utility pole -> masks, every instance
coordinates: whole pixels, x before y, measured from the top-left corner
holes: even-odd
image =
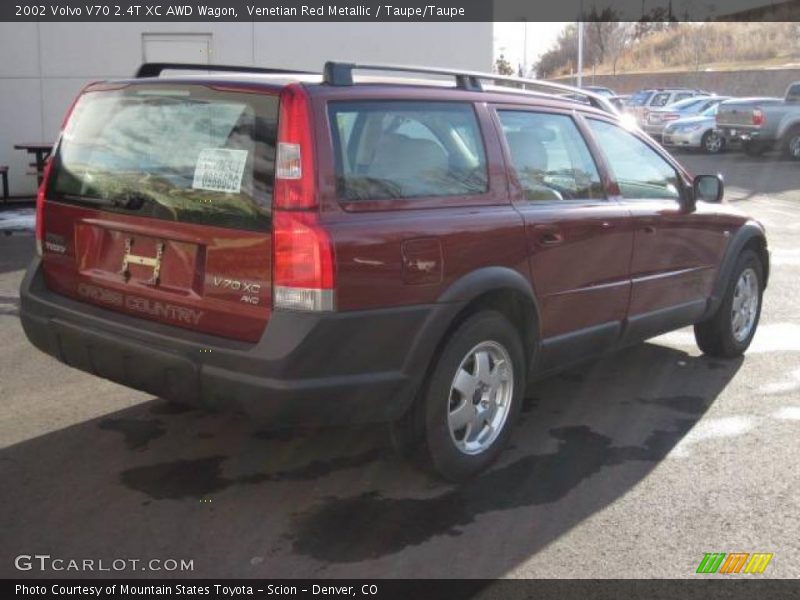
[[[527,41],[528,37],[527,20],[523,18],[522,22],[524,30],[523,31],[523,56],[522,60],[523,68],[523,72],[522,76],[527,78],[528,68],[528,45]]]
[[[582,87],[583,56],[583,24],[582,20],[577,22],[578,34],[578,46],[577,69],[577,87]]]
[[[577,25],[578,42],[577,71],[577,87],[582,87],[583,56],[583,0],[581,0],[580,3]]]

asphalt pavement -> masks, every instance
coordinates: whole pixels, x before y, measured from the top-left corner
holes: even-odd
[[[767,552],[775,555],[761,577],[800,577],[800,165],[772,157],[757,160],[733,153],[717,158],[682,152],[677,157],[696,173],[723,173],[730,200],[762,221],[767,227],[774,266],[758,333],[745,359],[722,361],[701,356],[687,328],[541,382],[527,402],[510,447],[490,471],[461,487],[443,483],[394,457],[382,427],[278,430],[240,416],[188,410],[71,369],[37,351],[26,341],[18,320],[18,287],[34,247],[29,232],[0,237],[0,401],[0,577],[91,576],[93,572],[17,570],[13,562],[18,555],[44,554],[69,560],[193,560],[193,571],[142,570],[142,564],[117,572],[94,572],[97,576],[242,577],[661,577],[705,577],[694,573],[706,552]]]

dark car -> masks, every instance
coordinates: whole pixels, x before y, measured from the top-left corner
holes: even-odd
[[[698,345],[709,355],[728,358],[745,352],[756,330],[770,267],[763,226],[722,202],[722,181],[716,176],[692,176],[642,132],[626,126],[604,99],[564,86],[508,79],[517,88],[484,86],[496,75],[433,70],[420,75],[451,75],[455,82],[353,77],[354,69],[409,71],[413,68],[328,63],[322,75],[196,66],[192,75],[160,77],[165,65],[143,65],[137,78],[91,84],[80,95],[58,140],[37,199],[36,241],[40,249],[21,286],[21,322],[31,343],[70,366],[176,402],[243,411],[276,424],[390,422],[395,445],[432,463],[445,478],[460,480],[486,468],[507,441],[526,392],[542,376],[679,327],[694,325]],[[584,93],[583,102],[563,96]]]

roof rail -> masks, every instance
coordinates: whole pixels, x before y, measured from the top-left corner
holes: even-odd
[[[369,64],[329,61],[324,65],[323,76],[324,83],[335,86],[347,86],[354,85],[352,70],[365,70],[416,73],[449,76],[454,77],[458,88],[471,91],[483,91],[482,81],[496,81],[513,83],[520,86],[524,89],[537,88],[551,94],[556,93],[563,95],[580,96],[586,99],[587,103],[603,111],[617,113],[616,109],[603,97],[579,88],[561,84],[531,79],[501,75],[490,73],[439,68],[433,68],[386,64]]]
[[[182,63],[143,63],[136,72],[135,78],[157,77],[165,70],[186,70],[190,71],[256,73],[261,74],[318,74],[306,71],[287,69],[265,68],[260,67],[204,64]]]

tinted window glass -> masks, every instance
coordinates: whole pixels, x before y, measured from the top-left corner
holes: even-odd
[[[636,93],[629,99],[628,104],[631,106],[643,106],[652,95],[654,93],[650,91],[641,91]]]
[[[53,175],[49,189],[54,198],[66,202],[83,203],[107,210],[163,219],[219,226],[264,230],[268,228],[271,209],[278,99],[274,96],[215,91],[203,86],[162,84],[158,85],[134,85],[118,90],[86,93],[78,102],[62,137],[53,165]]]
[[[669,109],[677,111],[693,111],[700,110],[708,104],[708,100],[703,98],[698,98],[692,97],[677,101],[669,105]]]
[[[534,201],[606,198],[598,172],[590,153],[575,123],[569,116],[552,114],[517,111],[498,111],[516,175],[528,199]]]
[[[650,104],[651,106],[656,107],[665,106],[668,102],[670,98],[671,94],[669,93],[659,93],[654,96]]]
[[[487,190],[488,178],[484,151],[476,116],[471,104],[416,102],[333,102],[329,107],[335,146],[337,186],[340,197],[350,200],[361,200],[480,194]]]
[[[655,152],[651,147],[629,132],[620,127],[607,122],[590,119],[589,123],[619,185],[622,196],[627,199],[676,199],[680,198],[678,175],[671,165]]]
[[[682,93],[677,93],[673,101],[679,101],[685,99],[690,98],[694,96],[694,94],[689,92],[684,92]]]

